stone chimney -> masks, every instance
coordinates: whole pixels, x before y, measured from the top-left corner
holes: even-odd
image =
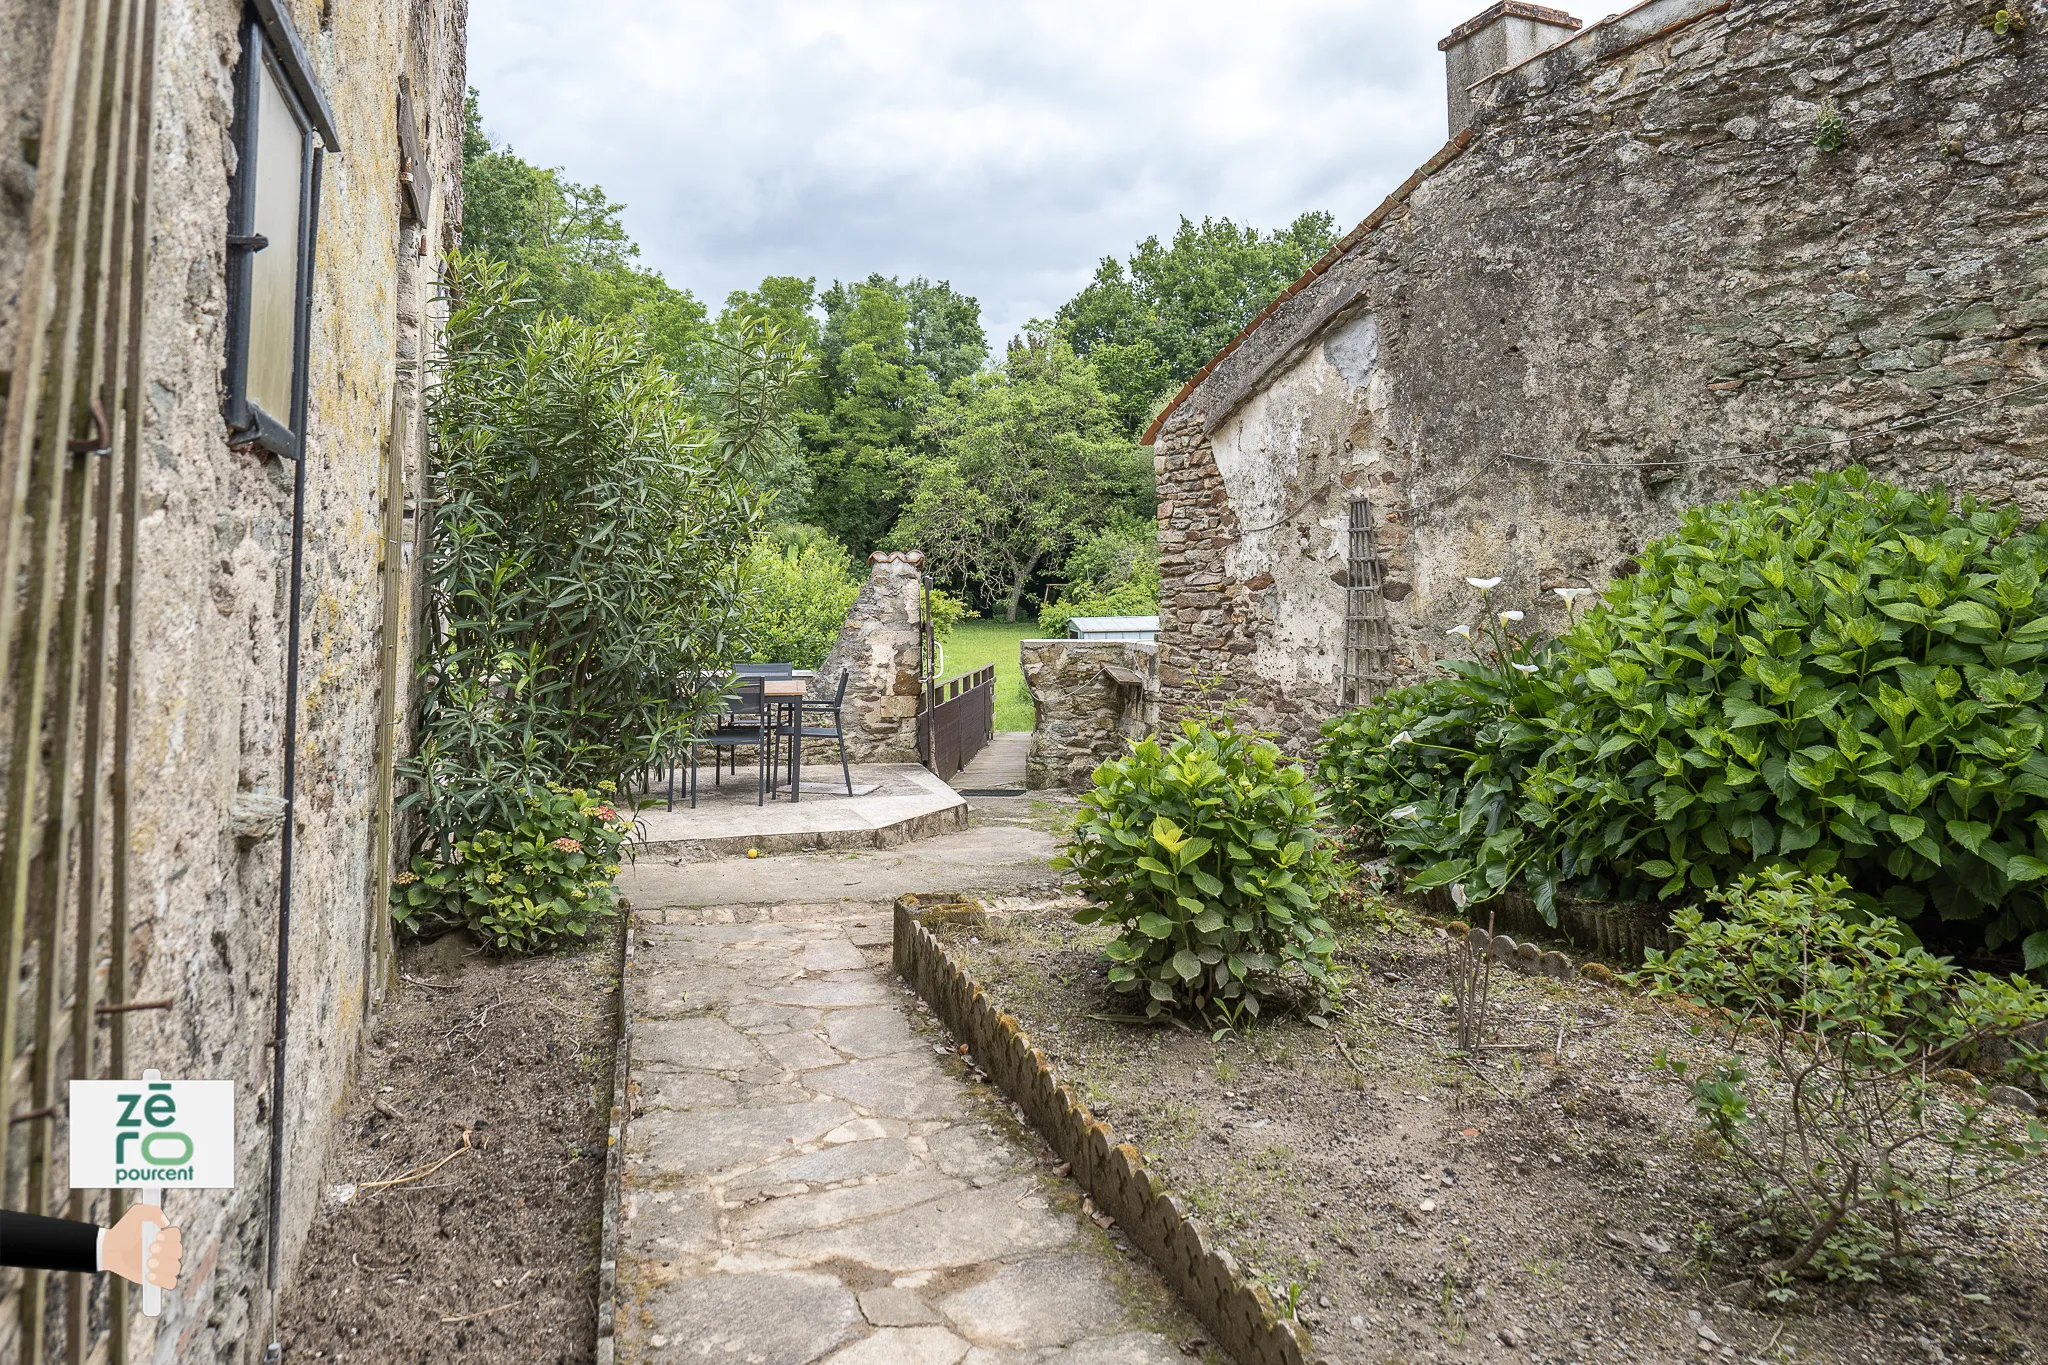
[[[1505,67],[1515,65],[1561,42],[1582,26],[1582,22],[1565,12],[1517,0],[1501,0],[1458,26],[1437,45],[1445,53],[1447,69],[1449,130],[1453,136],[1470,125],[1472,114],[1470,86]]]

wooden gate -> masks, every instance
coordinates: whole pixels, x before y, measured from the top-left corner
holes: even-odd
[[[995,672],[993,664],[927,686],[918,720],[919,759],[940,778],[948,781],[983,748],[993,734]]]
[[[66,1190],[62,1095],[68,1079],[127,1075],[123,1024],[128,1010],[156,1005],[127,1000],[130,698],[142,387],[140,350],[155,22],[155,0],[67,0],[56,8],[28,237],[14,354],[0,357],[5,414],[0,437],[0,881],[0,1206],[111,1222],[121,1210],[121,1196]],[[127,1359],[125,1284],[114,1277],[0,1271],[0,1359],[41,1362]]]

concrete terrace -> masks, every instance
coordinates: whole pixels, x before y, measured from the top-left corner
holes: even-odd
[[[642,810],[636,857],[680,861],[743,855],[751,848],[763,854],[835,849],[882,848],[966,827],[969,818],[965,797],[916,764],[865,764],[852,767],[854,797],[848,797],[838,763],[806,763],[799,801],[790,802],[786,791],[763,803],[757,800],[756,770],[750,761],[742,761],[738,774],[728,773],[715,785],[708,761],[700,771],[697,807],[688,805],[687,770],[677,771],[674,809]],[[646,794],[665,797],[665,785]]]

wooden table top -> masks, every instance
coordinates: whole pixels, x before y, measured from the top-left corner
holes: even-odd
[[[807,684],[804,679],[766,679],[763,683],[762,692],[764,697],[786,698],[801,697],[806,693]]]

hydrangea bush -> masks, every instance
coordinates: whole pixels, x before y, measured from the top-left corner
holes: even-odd
[[[1075,870],[1092,902],[1075,916],[1079,922],[1119,925],[1119,935],[1106,948],[1113,988],[1141,998],[1148,1017],[1179,1008],[1226,1022],[1261,1013],[1261,998],[1291,992],[1320,1001],[1331,993],[1334,938],[1319,908],[1339,883],[1334,851],[1321,829],[1322,812],[1309,775],[1264,738],[1240,732],[1225,718],[1204,725],[1188,721],[1170,747],[1146,739],[1123,758],[1099,765],[1068,850],[1054,865]]]
[[[422,854],[413,858],[410,870],[395,878],[392,895],[394,920],[409,931],[420,933],[461,925],[507,951],[530,954],[580,940],[617,915],[614,881],[633,822],[611,802],[612,784],[602,783],[596,792],[554,784],[524,793],[524,815],[511,830],[481,829],[454,837],[445,860]]]
[[[1509,630],[1483,662],[1454,666],[1450,692],[1397,692],[1371,710],[1445,708],[1455,732],[1469,710],[1473,740],[1442,745],[1444,799],[1408,802],[1374,772],[1421,776],[1422,754],[1363,755],[1389,722],[1342,716],[1325,728],[1320,761],[1348,824],[1387,826],[1394,811],[1413,803],[1415,831],[1386,841],[1398,859],[1422,869],[1412,889],[1462,882],[1475,900],[1516,885],[1549,914],[1556,895],[1685,898],[1764,866],[1845,877],[1863,911],[1968,923],[1991,950],[2019,943],[2030,967],[2048,965],[2048,715],[2048,536],[2021,527],[2017,511],[1900,490],[1853,468],[1691,511],[1555,643],[1543,648]]]

